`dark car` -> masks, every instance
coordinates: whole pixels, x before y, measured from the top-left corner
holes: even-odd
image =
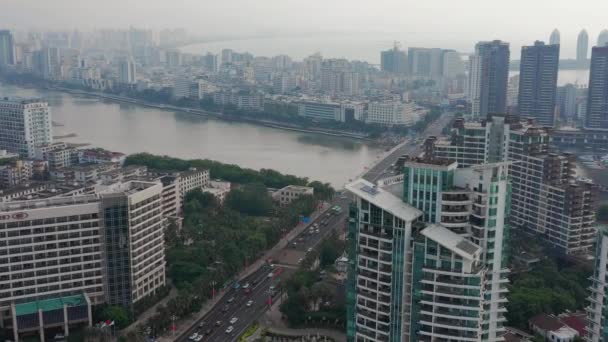
[[[229,309],[229,305],[225,305],[222,309],[223,314],[224,313],[228,311]]]
[[[210,335],[212,333],[212,329],[207,329],[204,334],[206,335]]]

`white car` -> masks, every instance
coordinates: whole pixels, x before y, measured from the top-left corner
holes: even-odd
[[[233,326],[229,326],[226,330],[225,332],[227,333],[231,333],[234,329],[234,328]]]
[[[313,248],[308,248],[307,250],[307,254],[308,253],[312,252]]]
[[[246,304],[247,307],[251,307],[253,303],[252,299],[251,301],[250,299]]]
[[[233,317],[232,319],[231,317],[230,324],[235,324],[238,320],[238,318],[237,317]]]
[[[202,341],[203,337],[203,335],[200,335],[193,341],[198,342]]]
[[[191,340],[195,340],[198,336],[198,334],[197,333],[193,333],[189,338]]]

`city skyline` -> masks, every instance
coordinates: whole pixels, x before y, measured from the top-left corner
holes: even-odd
[[[576,49],[576,36],[583,27],[587,30],[593,43],[600,31],[607,28],[599,13],[605,13],[607,4],[588,0],[573,8],[564,0],[556,1],[550,9],[540,3],[529,3],[519,0],[485,12],[486,5],[476,0],[467,0],[456,5],[446,4],[436,0],[419,4],[405,4],[392,0],[384,0],[378,3],[352,6],[343,0],[336,0],[329,4],[322,4],[319,0],[303,3],[282,3],[274,1],[254,6],[241,0],[227,4],[217,3],[212,6],[190,0],[185,1],[178,7],[171,3],[139,0],[124,4],[116,0],[111,0],[96,8],[94,18],[88,15],[90,4],[68,0],[55,1],[51,4],[42,4],[31,1],[6,0],[0,15],[0,22],[12,29],[38,29],[43,28],[69,30],[89,30],[97,28],[127,28],[131,26],[154,29],[169,27],[183,27],[194,35],[210,38],[224,38],[264,36],[269,37],[320,34],[369,34],[388,42],[399,39],[408,47],[427,42],[426,47],[440,47],[470,52],[474,41],[499,39],[510,42],[513,49],[517,50],[531,40],[547,40],[552,30],[556,28],[561,32],[562,56],[574,57]],[[525,6],[527,15],[531,17],[542,15],[544,20],[520,20],[521,10]],[[427,24],[439,17],[443,19],[443,25],[431,26]],[[460,16],[450,20],[455,9],[459,9]],[[368,23],[370,18],[384,18],[379,21]],[[295,17],[290,13],[299,13]]]

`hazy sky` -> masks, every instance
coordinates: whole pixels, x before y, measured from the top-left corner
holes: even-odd
[[[563,55],[572,55],[574,41],[581,28],[586,28],[590,35],[590,43],[594,44],[600,30],[608,27],[608,0],[376,0],[124,0],[0,0],[0,26],[11,28],[38,28],[85,29],[134,26],[156,29],[170,27],[182,27],[193,33],[204,35],[236,35],[283,34],[338,31],[347,32],[377,33],[384,38],[396,39],[403,41],[427,42],[429,46],[471,49],[475,41],[499,38],[512,43],[516,50],[522,43],[527,44],[537,39],[547,40],[552,29],[557,27],[561,31]]]

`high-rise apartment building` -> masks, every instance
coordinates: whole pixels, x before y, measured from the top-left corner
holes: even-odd
[[[510,54],[509,49],[509,44],[498,40],[488,42],[480,42],[476,44],[474,55],[470,56],[468,92],[468,100],[470,104],[472,116],[481,118],[485,117],[489,114],[500,113],[505,113],[506,109],[506,102]]]
[[[569,83],[563,86],[558,87],[557,96],[557,101],[556,101],[560,116],[566,120],[575,118],[577,109],[577,95],[578,89],[574,85]]]
[[[549,43],[551,45],[559,45],[560,43],[560,34],[559,30],[555,29],[554,29],[551,34],[550,36]]]
[[[583,63],[587,60],[588,52],[588,40],[589,40],[587,31],[584,28],[579,34],[577,38],[576,58],[579,63]]]
[[[47,47],[38,51],[34,51],[32,59],[33,59],[33,65],[34,69],[38,75],[45,79],[52,80],[57,80],[61,79],[61,67],[61,49],[54,47]]]
[[[555,110],[557,83],[559,60],[559,45],[546,45],[542,42],[536,41],[533,46],[523,46],[521,52],[518,97],[518,108],[519,114],[523,117],[536,119],[537,123],[543,126],[554,127],[556,123]]]
[[[165,284],[164,235],[165,220],[162,214],[161,183],[131,181],[112,185],[92,194],[82,194],[63,197],[58,194],[54,197],[20,201],[11,201],[0,203],[0,235],[2,239],[0,246],[0,313],[5,327],[12,325],[15,341],[19,340],[19,334],[34,330],[44,334],[44,329],[62,323],[66,328],[72,321],[73,313],[68,312],[68,319],[61,321],[65,309],[62,303],[70,302],[74,296],[84,295],[90,309],[78,312],[78,316],[91,325],[90,305],[105,303],[123,306],[132,310],[132,305],[152,293]],[[40,301],[52,301],[55,305],[39,305]]]
[[[499,341],[504,332],[507,273],[503,260],[508,227],[505,223],[509,208],[509,183],[507,175],[508,166],[504,163],[477,166],[473,168],[458,169],[456,163],[448,160],[426,159],[405,162],[403,182],[382,188],[363,180],[356,181],[345,187],[357,198],[350,209],[349,230],[349,254],[350,258],[347,303],[347,341],[418,341],[422,340]]]
[[[442,57],[442,76],[449,79],[453,79],[460,75],[464,75],[465,69],[464,63],[460,55],[457,51],[451,50],[444,50]]]
[[[33,158],[35,155],[35,147],[52,143],[52,125],[50,109],[47,102],[40,99],[16,99],[0,98],[0,149],[19,154],[21,156],[27,158]]]
[[[591,130],[608,130],[608,45],[600,47],[593,47],[589,79],[586,114],[584,122],[584,127]]]
[[[439,48],[419,48],[413,47],[408,49],[408,55],[409,71],[410,75],[415,76],[434,78],[438,78],[442,75],[443,59],[443,50]]]
[[[9,30],[0,30],[0,68],[7,65],[11,65],[15,64],[15,46],[13,36]]]
[[[321,69],[321,89],[329,94],[333,96],[338,95],[352,96],[360,93],[359,73],[352,70],[352,67],[348,61],[339,59],[334,60],[325,60]]]
[[[129,84],[136,84],[136,65],[134,59],[131,57],[127,57],[119,60],[118,65],[118,74],[120,83]]]
[[[587,314],[587,325],[586,329],[587,333],[585,340],[591,342],[599,342],[608,341],[608,316],[607,312],[608,306],[608,227],[603,226],[599,229],[597,234],[595,260],[595,267],[594,272],[591,278],[591,284],[588,289],[590,292],[588,299],[589,304],[586,308]]]
[[[396,46],[392,49],[381,52],[381,71],[397,74],[403,74],[407,72],[408,65],[407,62],[407,56],[405,52],[400,50]]]
[[[575,156],[564,153],[552,153],[549,148],[549,133],[547,129],[533,125],[516,117],[496,115],[480,122],[466,122],[462,119],[455,120],[451,139],[442,139],[430,138],[426,144],[426,155],[455,160],[460,167],[468,167],[479,164],[506,161],[512,162],[510,173],[512,180],[512,202],[510,220],[511,226],[540,236],[545,242],[563,254],[575,255],[588,254],[592,248],[595,229],[594,203],[595,189],[592,184],[574,180]]]
[[[608,44],[608,31],[607,29],[603,29],[598,36],[597,41],[597,45],[595,46],[601,47],[606,46],[604,45]]]
[[[211,71],[209,72],[215,73],[219,71],[219,69],[218,56],[214,54],[208,53],[203,57],[203,64],[206,70]]]

